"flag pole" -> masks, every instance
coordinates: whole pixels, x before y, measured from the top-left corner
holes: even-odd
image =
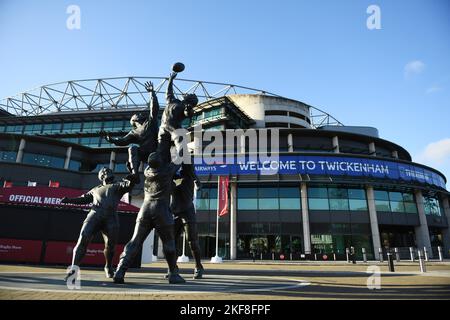
[[[222,258],[218,255],[219,251],[218,252],[219,246],[219,224],[220,196],[220,176],[218,176],[217,198],[217,204],[216,223],[216,241],[215,256],[211,258],[211,263],[222,263]]]

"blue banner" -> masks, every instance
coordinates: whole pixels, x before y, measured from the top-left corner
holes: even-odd
[[[210,159],[201,159],[201,164],[199,159],[196,159],[195,168],[197,175],[204,175],[210,174],[219,175],[227,175],[234,174],[247,175],[251,174],[260,175],[284,174],[293,175],[303,174],[316,175],[342,176],[365,177],[369,177],[431,184],[445,189],[446,187],[444,178],[433,171],[425,169],[417,165],[400,163],[392,161],[387,161],[364,158],[345,157],[333,156],[306,156],[304,155],[292,156],[280,156],[277,161],[268,160],[264,161],[259,160],[253,161],[247,157],[246,159],[236,160],[234,164],[227,164],[215,163]]]

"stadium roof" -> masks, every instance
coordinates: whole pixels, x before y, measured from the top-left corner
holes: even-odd
[[[160,104],[164,106],[165,86],[169,79],[163,77],[131,77],[122,77],[95,79],[73,80],[40,86],[25,92],[0,100],[0,115],[27,116],[34,116],[57,112],[99,111],[133,109],[145,107],[149,100],[149,95],[146,91],[144,85],[146,81],[152,81],[158,96]],[[190,93],[194,93],[199,97],[199,103],[231,94],[261,94],[283,98],[281,96],[262,90],[231,84],[183,79],[176,79],[174,83],[174,91],[179,96]],[[325,125],[342,125],[342,123],[329,114],[315,107],[309,106],[311,114],[312,126],[316,128]]]

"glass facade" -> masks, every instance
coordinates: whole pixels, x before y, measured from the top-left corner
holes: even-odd
[[[349,188],[325,187],[310,187],[308,190],[308,198],[309,210],[330,211],[368,211],[365,189]]]
[[[336,223],[329,224],[321,223],[311,223],[311,244],[313,253],[327,254],[327,255],[335,253],[338,255],[345,255],[346,251],[346,248],[354,247],[358,259],[362,259],[362,248],[366,248],[367,257],[372,260],[373,256],[373,251],[370,227],[368,224],[358,224]]]
[[[11,151],[0,151],[0,161],[5,162],[15,162],[17,157],[17,152]]]
[[[379,212],[407,213],[417,213],[417,207],[413,193],[396,192],[392,192],[383,190],[374,190],[374,194],[376,209]]]
[[[203,210],[207,211],[208,210],[217,211],[217,188],[215,187],[202,187],[202,189],[197,193],[196,198],[196,210]]]
[[[0,126],[0,132],[27,134],[31,135],[38,134],[67,134],[90,133],[97,133],[102,130],[110,132],[119,132],[131,130],[131,127],[128,120],[114,120],[112,121],[96,121],[74,122],[64,122],[42,123],[38,123],[22,125],[4,125]]]
[[[23,158],[23,163],[36,165],[48,167],[59,168],[64,168],[65,158],[52,156],[36,154],[32,153],[24,153]]]
[[[442,212],[439,200],[437,198],[426,196],[424,196],[424,204],[425,214],[428,215],[438,216],[442,216]]]
[[[285,210],[301,210],[300,190],[299,187],[255,187],[239,186],[237,193],[237,206],[238,210],[258,210],[262,211]]]

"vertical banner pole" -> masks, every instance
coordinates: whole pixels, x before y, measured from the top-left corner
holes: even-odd
[[[219,223],[220,203],[220,198],[221,188],[220,183],[221,183],[220,179],[220,175],[218,178],[217,197],[217,203],[216,222],[216,251],[215,256],[211,258],[211,263],[222,263],[222,258],[218,255],[219,251]]]

